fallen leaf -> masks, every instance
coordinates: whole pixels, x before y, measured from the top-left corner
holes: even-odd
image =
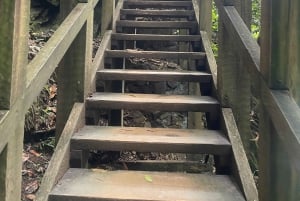
[[[30,153],[37,157],[40,157],[42,155],[34,150],[29,150]]]
[[[33,194],[29,194],[25,196],[27,197],[26,198],[30,200],[35,200],[36,196]]]
[[[24,153],[22,155],[22,161],[23,163],[27,161],[29,158],[28,154]]]
[[[56,96],[57,92],[57,86],[58,85],[54,84],[50,86],[49,89],[49,98],[52,99]]]
[[[151,176],[149,175],[145,175],[145,177],[144,177],[146,181],[151,182],[153,181]]]
[[[25,187],[25,191],[27,194],[31,194],[37,191],[39,187],[38,181],[36,180],[30,183]]]

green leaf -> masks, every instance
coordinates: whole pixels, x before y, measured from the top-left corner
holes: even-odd
[[[149,175],[145,175],[145,177],[144,177],[146,181],[151,182],[153,181],[151,176]]]

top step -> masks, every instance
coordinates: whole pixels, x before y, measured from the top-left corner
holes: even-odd
[[[138,17],[169,17],[176,18],[183,17],[187,17],[190,19],[195,19],[195,15],[194,11],[190,10],[150,10],[132,9],[121,9],[120,12],[121,15],[131,16]]]
[[[96,169],[69,169],[62,179],[49,195],[49,201],[243,201],[245,200],[243,196],[229,176],[221,175],[206,175],[196,174],[174,173],[156,172],[134,171],[108,171]]]
[[[130,0],[127,0],[125,1],[124,2],[124,8],[166,8],[171,9],[178,8],[191,9],[193,5],[192,2],[193,1],[152,1],[154,0],[150,1]]]

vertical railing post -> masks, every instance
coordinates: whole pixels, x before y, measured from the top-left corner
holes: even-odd
[[[102,0],[102,9],[101,26],[101,36],[103,36],[106,30],[112,29],[112,21],[114,13],[115,7],[115,0]]]
[[[91,67],[92,57],[92,48],[93,30],[91,21],[93,18],[93,11],[88,18],[88,22],[86,22],[69,48],[64,57],[60,63],[57,70],[58,94],[57,114],[56,129],[56,141],[58,141],[63,130],[70,113],[75,102],[84,102],[87,86],[85,86],[86,82],[84,77],[88,77],[88,71]],[[70,12],[78,2],[78,0],[74,0],[70,1],[61,1],[61,9],[62,17],[65,18]]]
[[[199,1],[199,6],[200,8],[199,12],[200,20],[199,18],[200,24],[200,30],[202,31],[206,31],[210,39],[211,39],[212,33],[212,1],[210,0],[197,0]]]
[[[27,64],[28,42],[29,13],[30,11],[30,1],[18,1],[4,0],[0,2],[0,22],[1,26],[0,33],[0,91],[0,110],[14,110],[17,114],[15,117],[12,127],[7,133],[9,133],[7,142],[0,142],[6,144],[4,149],[0,151],[0,199],[6,201],[17,200],[21,200],[21,178],[23,141],[24,127],[25,109],[21,103],[24,98],[25,81],[24,77],[26,64]]]
[[[222,106],[232,108],[239,131],[241,134],[242,139],[250,164],[256,166],[256,160],[251,153],[254,149],[255,144],[252,140],[251,142],[252,136],[250,124],[251,100],[251,88],[250,75],[247,71],[247,67],[248,63],[245,61],[240,47],[236,46],[236,42],[227,28],[222,19],[226,14],[221,11],[219,23],[218,38],[219,49],[218,54],[218,91]],[[251,17],[249,19],[249,12],[251,15],[251,7],[248,1],[234,0],[223,0],[220,6],[234,6],[241,16],[247,26],[250,27]]]
[[[298,0],[288,0],[284,1],[278,0],[262,0],[262,19],[261,42],[261,71],[268,87],[275,93],[283,93],[284,91],[289,94],[291,99],[294,99],[296,103],[300,106],[300,80],[299,76],[300,66],[300,26],[298,21],[300,17],[300,4]],[[264,99],[266,91],[262,91],[261,96],[262,107],[263,106],[260,119],[265,121],[261,122],[260,135],[259,154],[260,158],[259,163],[260,170],[259,187],[259,199],[268,201],[289,200],[300,200],[299,188],[300,184],[299,167],[299,163],[295,164],[288,151],[289,147],[283,146],[284,136],[288,134],[283,130],[275,130],[271,120],[277,118],[268,114],[266,108],[269,107],[269,101]],[[295,121],[299,117],[295,114]],[[299,155],[294,155],[293,157],[299,158]],[[290,115],[294,115],[292,112]]]

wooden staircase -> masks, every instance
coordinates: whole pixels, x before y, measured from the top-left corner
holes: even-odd
[[[110,87],[106,87],[104,91],[98,91],[89,96],[86,100],[86,111],[103,109],[110,110],[119,110],[170,111],[201,112],[206,113],[207,128],[203,129],[192,128],[188,129],[160,128],[126,127],[118,126],[120,116],[113,117],[111,126],[105,126],[87,125],[74,134],[71,141],[71,150],[80,150],[84,151],[93,150],[113,151],[132,150],[140,152],[163,152],[197,154],[209,154],[214,155],[216,174],[194,174],[178,172],[139,171],[127,170],[109,171],[98,169],[70,168],[49,195],[49,201],[98,201],[102,200],[125,201],[235,201],[246,200],[245,191],[242,187],[243,180],[233,174],[235,168],[239,169],[239,165],[234,165],[237,159],[233,152],[230,138],[224,122],[223,112],[219,103],[215,96],[214,78],[209,67],[208,56],[201,39],[192,1],[124,0],[122,7],[119,18],[115,23],[116,27],[110,34],[110,49],[106,49],[103,58],[104,68],[98,69],[95,79],[111,83]],[[160,82],[161,86],[168,81],[199,83],[202,95],[196,94],[181,95],[124,93],[124,81],[146,81]],[[135,69],[126,69],[126,58],[160,59],[186,61],[191,65],[190,69],[175,71]],[[154,42],[160,41],[188,43],[190,51],[147,51],[127,50],[139,42],[143,41]],[[160,34],[161,29],[168,30],[181,30],[185,35]],[[150,21],[136,21],[144,17]],[[142,28],[146,33],[137,33]],[[157,34],[150,33],[155,29]]]

